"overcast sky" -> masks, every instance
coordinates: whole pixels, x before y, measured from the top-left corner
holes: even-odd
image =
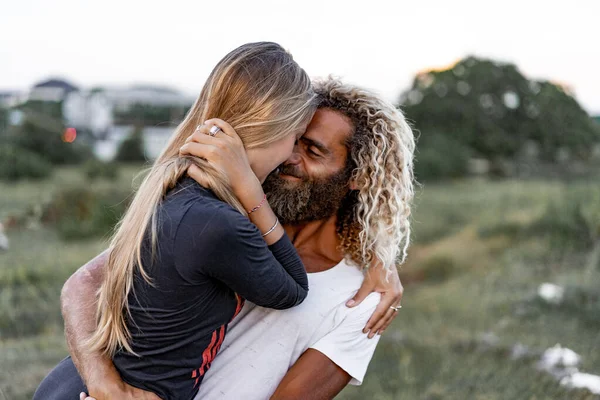
[[[101,84],[157,83],[170,85],[196,96],[215,63],[230,50],[242,43],[263,40],[277,41],[288,49],[311,76],[323,76],[332,73],[352,82],[374,89],[394,101],[410,84],[415,73],[424,69],[448,66],[466,55],[472,54],[515,63],[530,78],[547,79],[569,85],[583,106],[591,113],[600,114],[600,0],[543,1],[531,0],[474,1],[470,0],[387,0],[334,1],[324,0],[275,1],[265,0],[168,1],[106,0],[101,1],[61,0],[4,0],[0,9],[0,89],[26,89],[37,81],[52,76],[64,77],[83,87]]]

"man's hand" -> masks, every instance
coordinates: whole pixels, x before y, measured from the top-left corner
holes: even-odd
[[[161,400],[158,396],[153,393],[144,391],[126,384],[122,380],[111,359],[105,355],[98,353],[91,353],[86,350],[84,344],[96,327],[96,321],[95,316],[97,304],[97,289],[101,286],[109,255],[108,249],[83,266],[68,279],[63,288],[61,295],[61,308],[65,324],[66,339],[72,359],[87,387],[90,394],[89,398],[98,400],[125,399]],[[79,397],[84,399],[88,396],[84,393]]]
[[[375,292],[383,294],[381,300],[375,311],[362,332],[369,333],[368,337],[371,338],[377,334],[381,335],[399,313],[391,307],[399,307],[403,294],[403,287],[400,281],[397,269],[393,267],[389,274],[387,281],[386,278],[386,272],[379,261],[367,271],[362,285],[353,298],[345,304],[349,307],[355,307],[359,304],[371,293]]]
[[[94,393],[94,395],[89,395],[83,392],[79,395],[80,400],[156,400],[161,400],[155,393],[145,391],[123,383],[120,387],[113,387],[111,388],[105,387],[99,392],[93,392],[90,389],[90,393]]]
[[[90,398],[96,400],[161,400],[156,394],[129,385],[122,381],[119,373],[110,359],[105,356],[98,355],[94,370],[88,372],[88,377],[87,386],[89,395],[84,393],[80,394],[80,399],[85,398]]]

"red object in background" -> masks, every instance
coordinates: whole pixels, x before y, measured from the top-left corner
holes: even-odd
[[[77,134],[77,133],[75,128],[67,128],[63,134],[62,139],[64,142],[71,143],[75,141]]]

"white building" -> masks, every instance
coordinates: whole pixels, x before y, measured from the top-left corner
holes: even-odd
[[[63,103],[63,114],[68,125],[77,129],[82,129],[90,132],[95,139],[94,152],[100,159],[108,161],[114,158],[120,143],[132,133],[135,127],[130,123],[119,121],[117,115],[129,112],[135,106],[165,107],[183,110],[187,110],[194,102],[194,98],[168,88],[149,86],[134,86],[125,88],[107,88],[84,91],[73,91],[66,96]],[[147,125],[142,127],[146,157],[152,159],[158,156],[168,141],[177,121],[161,121],[160,125]]]

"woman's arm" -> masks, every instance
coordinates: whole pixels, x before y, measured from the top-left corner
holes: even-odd
[[[260,306],[278,309],[290,308],[300,303],[305,299],[308,289],[308,279],[303,265],[287,235],[283,235],[278,241],[270,246],[266,244],[257,228],[245,217],[225,204],[208,204],[204,201],[198,201],[185,213],[177,230],[174,241],[175,264],[180,274],[191,283],[200,283],[208,276],[219,280],[244,298]]]
[[[207,121],[202,125],[186,140],[186,144],[179,150],[182,156],[191,156],[204,158],[210,162],[212,166],[221,171],[227,176],[232,190],[244,208],[249,211],[248,217],[257,227],[261,233],[269,233],[263,237],[268,246],[275,243],[283,236],[284,230],[277,220],[276,216],[267,202],[260,182],[251,168],[243,143],[232,126],[220,119],[212,119]],[[193,165],[188,169],[188,175],[205,187],[211,188],[208,182],[204,182],[202,173],[197,166]],[[217,136],[208,135],[211,126],[218,126],[221,130]]]
[[[308,281],[305,269],[291,242],[267,202],[259,181],[250,166],[243,143],[233,128],[221,119],[211,119],[200,127],[186,141],[180,152],[182,156],[191,155],[204,158],[227,176],[234,194],[249,213],[247,218],[229,208],[213,220],[209,230],[205,225],[202,214],[205,210],[191,208],[185,217],[188,221],[180,225],[192,225],[201,221],[193,230],[179,230],[175,241],[176,253],[181,259],[176,263],[183,271],[190,266],[196,265],[196,269],[222,281],[240,295],[256,304],[266,307],[280,309],[292,307],[303,301],[308,292]],[[197,167],[192,165],[187,173],[202,185],[208,187]],[[222,131],[216,138],[207,134],[211,125],[217,125]],[[213,254],[208,263],[203,261],[198,265],[192,263],[192,259],[206,259],[206,254]],[[198,232],[204,232],[200,245],[188,252],[197,241]]]
[[[363,330],[364,333],[368,333],[368,337],[372,338],[377,334],[381,335],[398,315],[400,313],[391,308],[400,306],[404,289],[401,283],[397,269],[393,268],[389,273],[383,267],[380,262],[376,262],[365,274],[365,278],[360,288],[353,298],[345,304],[349,307],[357,307],[370,293],[381,293],[381,300],[379,304]]]

